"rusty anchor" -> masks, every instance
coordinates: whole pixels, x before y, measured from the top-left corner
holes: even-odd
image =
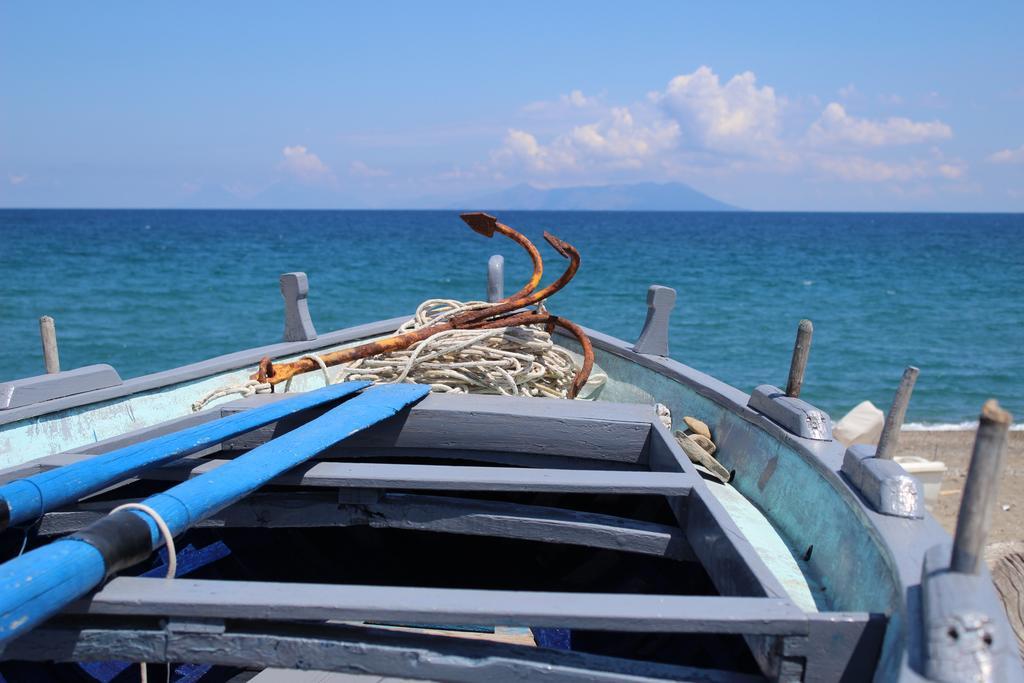
[[[578,251],[570,244],[545,231],[544,238],[561,256],[570,260],[565,270],[554,282],[539,290],[535,290],[543,277],[543,260],[535,245],[524,235],[485,213],[467,213],[460,216],[473,231],[491,239],[496,232],[518,244],[528,253],[533,266],[533,273],[524,286],[513,294],[489,306],[461,312],[427,326],[319,356],[326,366],[334,366],[377,355],[403,350],[440,332],[455,329],[489,329],[514,326],[543,325],[550,334],[556,326],[563,328],[577,339],[583,352],[583,363],[574,378],[568,393],[569,398],[575,398],[586,383],[593,368],[594,357],[592,344],[582,328],[566,319],[543,310],[521,310],[542,302],[568,284],[577,272],[581,260]],[[260,382],[275,385],[299,374],[319,369],[319,364],[311,358],[306,357],[291,362],[274,364],[268,356],[260,360],[258,371],[250,378]]]

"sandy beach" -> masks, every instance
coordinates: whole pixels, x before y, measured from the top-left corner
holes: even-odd
[[[938,520],[951,535],[954,531],[962,492],[974,439],[974,431],[902,431],[899,440],[898,455],[912,455],[945,462],[947,469],[938,500],[932,511]],[[993,522],[988,544],[1024,540],[1024,431],[1011,431],[1009,436],[1002,480],[999,485],[997,502],[993,514]]]

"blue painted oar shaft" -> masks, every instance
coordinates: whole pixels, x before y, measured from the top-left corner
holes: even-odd
[[[150,467],[170,462],[310,408],[340,400],[368,386],[370,382],[348,382],[329,386],[316,391],[300,394],[251,410],[241,412],[213,421],[122,448],[82,461],[48,471],[0,486],[0,531],[4,527],[2,507],[7,507],[7,525],[14,525],[35,520],[47,512],[68,504],[117,482],[135,475]]]
[[[156,511],[175,535],[238,500],[270,480],[356,432],[389,418],[426,395],[430,388],[421,385],[403,384],[376,387],[327,412],[322,416],[243,455],[211,472],[173,487],[141,502]],[[111,514],[74,535],[29,552],[0,566],[0,649],[11,639],[28,630],[99,585],[108,574],[117,570],[118,557],[113,556],[125,539],[111,538],[105,532],[119,525],[128,533],[148,527],[150,537],[144,548],[144,556],[164,542],[150,515],[132,510]],[[129,526],[114,519],[119,515],[129,515]],[[147,526],[139,526],[137,520],[143,520]]]
[[[420,384],[383,385],[369,390],[300,428],[276,438],[272,441],[201,476],[186,481],[145,500],[144,504],[156,510],[167,524],[173,535],[177,534],[243,497],[279,475],[347,437],[395,413],[426,395],[430,389]],[[159,531],[148,514],[135,512],[150,523],[154,544],[160,541]]]

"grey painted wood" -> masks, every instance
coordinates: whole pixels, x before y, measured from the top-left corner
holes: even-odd
[[[689,494],[695,479],[689,474],[628,471],[528,469],[511,467],[489,467],[371,463],[316,462],[304,464],[272,480],[271,484],[322,487],[389,489],[475,491],[515,491],[685,496]],[[188,460],[149,470],[142,474],[141,478],[172,481],[180,481],[198,476],[231,462],[225,459],[209,459],[201,461]]]
[[[7,411],[44,404],[44,410],[56,408],[48,402],[54,400],[121,385],[122,381],[117,372],[109,365],[97,364],[71,370],[42,375],[0,383],[0,411]]]
[[[662,664],[579,653],[335,624],[306,625],[236,624],[219,632],[172,623],[165,629],[134,626],[117,629],[87,623],[76,627],[52,622],[14,641],[2,655],[7,658],[34,661],[87,661],[117,659],[139,662],[201,661],[230,666],[299,668],[432,679],[464,683],[478,683],[482,680],[498,683],[543,680],[551,683],[684,681],[699,683],[752,683],[763,678],[730,672]],[[217,646],[211,647],[213,637]]]
[[[486,301],[493,303],[497,302],[504,298],[504,257],[500,255],[492,255],[488,262],[488,271],[487,282]]]
[[[225,619],[383,621],[444,624],[493,624],[511,626],[542,626],[637,632],[719,633],[781,635],[807,635],[807,617],[789,601],[771,598],[514,591],[324,584],[196,580],[183,578],[170,580],[118,576],[86,600],[69,607],[68,613],[196,617]]]
[[[951,569],[956,572],[977,573],[982,560],[985,544],[991,524],[992,509],[996,503],[999,480],[1002,473],[1007,438],[1012,419],[1009,413],[1001,409],[993,399],[984,405],[981,413],[958,517],[951,562]]]
[[[813,334],[813,323],[807,319],[803,319],[799,323],[788,376],[786,390],[786,395],[793,398],[798,398],[801,392]]]
[[[336,454],[367,448],[426,448],[527,453],[636,463],[646,462],[645,446],[654,412],[648,405],[481,395],[445,395],[431,394],[406,414],[351,437],[331,452]],[[276,424],[224,443],[226,449],[247,449],[260,445],[279,433]],[[246,404],[239,404],[235,409],[275,399],[273,394],[263,394]]]
[[[315,340],[317,336],[308,308],[308,279],[305,272],[291,272],[282,274],[279,279],[281,292],[285,303],[285,325],[283,338],[284,342],[297,342]]]
[[[695,557],[681,530],[676,527],[601,514],[580,512],[558,508],[500,502],[402,494],[387,494],[379,502],[362,505],[341,505],[340,512],[371,527],[418,530],[509,538],[600,548],[663,557],[680,561],[693,561]]]
[[[806,683],[824,683],[866,681],[873,679],[888,621],[885,615],[860,612],[820,612],[807,614],[810,625],[808,638],[788,638],[784,640],[785,654],[791,657],[799,657],[807,664],[802,680]]]
[[[192,364],[127,380],[114,386],[56,399],[45,404],[27,405],[5,411],[0,410],[0,425],[11,423],[45,414],[167,387],[203,378],[220,373],[254,366],[265,356],[276,358],[290,356],[390,333],[411,316],[404,316],[357,326],[321,335],[315,340],[300,342],[285,342],[248,349]]]
[[[767,384],[758,386],[751,394],[748,403],[749,407],[761,413],[790,432],[806,439],[829,441],[832,437],[831,420],[825,412],[798,398],[790,397],[776,387]]]
[[[920,370],[912,365],[905,369],[886,418],[876,451],[876,457],[888,460],[893,458],[897,449],[898,436],[901,431],[914,386]]]
[[[646,467],[638,464],[584,459],[559,456],[539,456],[534,454],[464,449],[449,452],[443,449],[411,448],[402,449],[376,448],[340,451],[331,449],[317,456],[316,460],[330,460],[336,458],[351,460],[385,460],[391,458],[410,458],[460,460],[469,463],[487,463],[524,468],[568,470],[584,470],[599,469],[610,472],[617,471],[647,471]],[[51,469],[91,458],[94,454],[91,446],[53,455],[0,471],[0,484]],[[196,460],[225,451],[235,454],[219,444],[188,457],[187,460]]]
[[[935,546],[926,553],[921,582],[921,596],[925,653],[924,670],[929,679],[939,681],[1024,681],[1024,667],[1017,655],[1016,640],[1001,603],[989,586],[991,578],[986,569],[979,573],[953,571],[949,569],[950,546],[944,543]]]
[[[653,285],[648,288],[647,299],[648,309],[643,328],[633,348],[636,353],[659,356],[669,356],[669,321],[670,315],[675,305],[677,295],[674,289],[659,285]]]
[[[385,678],[375,675],[349,674],[345,673],[275,668],[268,668],[261,672],[251,679],[248,683],[416,683],[415,679],[401,679],[389,677]]]
[[[688,497],[670,497],[665,499],[683,530],[694,553],[710,576],[717,590],[723,595],[748,595],[784,599],[788,599],[785,589],[760,557],[753,546],[704,483],[694,487]],[[667,473],[682,472],[699,477],[694,467],[667,429],[661,423],[653,424],[649,448],[651,468]],[[762,667],[768,669],[773,663],[761,660]]]
[[[197,524],[196,528],[312,528],[360,526],[507,538],[607,549],[684,561],[695,559],[681,530],[676,527],[601,514],[578,512],[565,509],[503,502],[403,494],[376,495],[368,502],[339,505],[338,496],[324,493],[289,492],[256,494]],[[103,517],[125,500],[81,503],[76,510],[49,513],[41,520],[37,534],[44,538],[74,532]]]
[[[39,320],[40,335],[46,373],[53,374],[60,372],[60,364],[54,318],[48,316],[42,316]]]
[[[361,459],[384,460],[394,458],[431,460],[460,461],[469,464],[487,463],[519,467],[549,469],[601,469],[607,471],[647,471],[647,464],[554,455],[542,455],[505,451],[486,451],[474,449],[449,450],[437,448],[406,448],[369,447],[357,449],[329,449],[319,459],[357,460]]]
[[[841,471],[874,511],[891,516],[913,519],[922,519],[925,515],[923,487],[918,479],[908,474],[896,461],[878,458],[873,447],[862,444],[855,444],[846,450]]]

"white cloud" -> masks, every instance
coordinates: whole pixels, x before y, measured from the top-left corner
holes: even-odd
[[[967,173],[967,165],[959,159],[947,159],[936,146],[908,157],[899,147],[952,138],[952,128],[942,121],[917,121],[902,117],[871,119],[850,115],[843,105],[833,101],[823,108],[816,97],[803,95],[795,100],[787,99],[748,70],[725,80],[705,65],[691,72],[673,77],[662,90],[649,93],[645,101],[614,107],[575,91],[548,105],[562,107],[557,118],[548,117],[547,134],[520,126],[508,129],[501,147],[493,152],[486,172],[493,178],[525,180],[553,185],[582,182],[597,183],[623,179],[699,181],[703,178],[784,173],[851,183],[912,183],[961,181]],[[993,154],[994,161],[1024,156],[1024,145],[1020,149]],[[869,103],[851,84],[840,89],[845,97]],[[897,107],[900,98],[890,95],[886,103]]]
[[[349,173],[354,176],[366,178],[381,177],[389,176],[390,172],[384,169],[371,167],[361,160],[354,160],[349,167]]]
[[[491,157],[498,165],[519,164],[530,170],[545,173],[593,168],[614,169],[642,167],[645,161],[674,146],[679,136],[678,125],[671,121],[655,120],[648,124],[638,123],[628,107],[613,108],[601,121],[575,127],[565,134],[556,137],[547,145],[540,143],[534,135],[518,129],[509,129],[502,148]]]
[[[27,174],[17,174],[12,173],[8,174],[8,183],[15,186],[22,184],[27,180],[28,176]]]
[[[902,117],[893,117],[883,120],[872,120],[850,116],[842,105],[833,102],[828,104],[817,121],[812,124],[807,135],[807,141],[814,145],[825,145],[841,143],[872,147],[913,144],[935,139],[947,139],[952,137],[952,130],[948,125],[939,121],[921,122]]]
[[[597,103],[596,99],[585,96],[580,90],[576,89],[571,91],[568,95],[563,95],[562,100],[569,105],[578,108],[582,108],[596,105]]]
[[[535,101],[524,106],[522,110],[527,113],[552,113],[578,110],[593,109],[599,106],[600,102],[598,97],[585,95],[580,89],[574,89],[570,93],[561,95],[556,101]]]
[[[509,129],[505,138],[503,146],[492,155],[492,159],[499,165],[511,165],[520,164],[528,170],[544,173],[559,171],[571,168],[576,165],[576,160],[568,150],[558,149],[561,145],[545,146],[540,144],[535,136],[525,131],[514,129]]]
[[[316,154],[309,151],[304,145],[285,146],[282,151],[283,158],[280,167],[301,180],[312,181],[327,179],[331,177],[331,170]]]
[[[858,155],[841,157],[823,156],[814,158],[813,162],[816,167],[830,175],[846,181],[871,183],[895,181],[900,182],[930,178],[940,178],[948,180],[955,180],[963,177],[966,172],[966,165],[958,161],[940,161],[916,159],[908,161],[886,161],[869,159]]]
[[[733,77],[723,86],[718,77],[708,66],[702,66],[690,74],[677,76],[670,81],[665,91],[652,96],[653,100],[663,106],[666,111],[683,126],[684,130],[707,148],[726,151],[742,151],[755,154],[762,153],[766,145],[772,147],[776,144],[782,101],[776,97],[774,89],[768,86],[757,87],[755,74],[748,71]]]
[[[998,151],[990,155],[987,159],[990,163],[1005,164],[1009,164],[1024,163],[1024,143],[1015,149],[1008,148]]]

